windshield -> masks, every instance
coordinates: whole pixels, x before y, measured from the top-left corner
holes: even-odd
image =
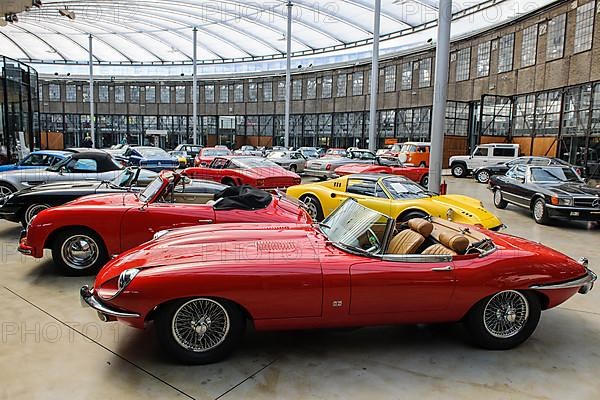
[[[266,159],[255,157],[245,157],[241,158],[232,160],[233,163],[239,167],[244,168],[269,167],[278,167],[278,165]]]
[[[226,149],[204,149],[202,152],[202,156],[212,157],[225,156],[230,155],[230,151]]]
[[[576,173],[570,168],[552,167],[547,167],[543,168],[539,167],[534,167],[536,168],[531,168],[531,180],[535,182],[565,182],[569,181],[574,182],[580,182],[580,180]]]
[[[346,150],[342,149],[330,149],[325,153],[328,155],[334,155],[345,156],[346,154]]]
[[[170,157],[166,151],[162,149],[158,148],[153,148],[149,147],[147,148],[136,148],[135,150],[143,156],[143,157],[148,158],[156,158],[161,157],[166,158],[170,158]]]
[[[163,185],[163,179],[160,177],[158,177],[148,185],[139,195],[139,200],[145,203],[149,201],[157,195]]]
[[[364,252],[370,252],[374,253],[378,250],[381,250],[381,244],[385,235],[386,228],[390,218],[373,210],[366,208],[350,198],[339,207],[327,218],[320,224],[320,228],[323,234],[332,242],[340,246]]]
[[[126,169],[114,178],[110,183],[115,186],[122,187],[128,186],[131,182],[135,175],[135,170],[129,169],[131,168],[126,168]]]
[[[411,153],[409,152],[416,152],[416,146],[408,144],[402,145],[401,152]]]
[[[302,154],[307,157],[318,157],[319,154],[317,150],[315,149],[301,149]]]
[[[419,185],[411,181],[405,180],[398,178],[392,177],[381,180],[381,182],[384,187],[390,194],[394,199],[413,199],[424,198],[429,197],[429,194]]]
[[[271,153],[266,157],[269,158],[286,158],[287,154],[286,152],[285,152],[276,151]]]

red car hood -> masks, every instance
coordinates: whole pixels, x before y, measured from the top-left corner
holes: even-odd
[[[368,164],[362,164],[355,163],[351,164],[347,164],[339,167],[334,170],[338,175],[342,175],[357,174],[368,172],[388,172],[391,170],[390,167],[384,166],[380,166]]]
[[[281,167],[277,166],[278,167],[257,167],[243,170],[242,172],[247,176],[256,179],[266,179],[276,177],[280,177],[299,178],[299,176],[293,172],[285,169]]]
[[[114,206],[133,205],[139,203],[136,193],[110,193],[106,194],[90,195],[78,198],[62,206],[71,206],[75,205],[80,206],[107,206],[116,205]]]
[[[313,246],[315,234],[311,224],[233,224],[208,225],[177,229],[170,231],[158,239],[150,241],[126,252],[107,263],[97,276],[95,287],[99,287],[106,282],[118,276],[122,271],[132,268],[144,269],[162,266],[190,265],[190,268],[203,268],[211,265],[215,262],[234,261],[241,263],[248,262],[253,263],[278,259],[284,259],[296,262],[301,259],[315,259],[318,255]]]

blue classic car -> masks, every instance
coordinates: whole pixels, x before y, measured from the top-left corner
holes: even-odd
[[[31,153],[22,160],[14,164],[0,165],[0,172],[29,169],[35,169],[46,168],[53,165],[62,160],[72,153],[67,151],[49,150],[41,150],[39,151],[35,151]]]
[[[159,172],[165,169],[169,169],[173,170],[179,168],[179,162],[170,155],[164,150],[158,147],[142,146],[133,146],[128,148],[122,156],[115,156],[116,159],[122,158],[130,165],[139,167],[157,172]]]

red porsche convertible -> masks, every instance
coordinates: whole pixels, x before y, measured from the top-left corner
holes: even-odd
[[[429,168],[405,165],[396,159],[389,159],[384,157],[380,157],[377,164],[347,164],[336,168],[334,172],[339,176],[355,174],[373,173],[390,174],[398,175],[406,177],[420,184],[426,188],[428,184],[429,174]]]
[[[45,247],[51,249],[54,262],[65,274],[72,275],[91,274],[97,272],[109,258],[151,239],[156,232],[167,229],[197,225],[222,223],[283,222],[306,223],[312,220],[298,202],[286,198],[282,195],[272,195],[261,190],[244,186],[233,188],[212,182],[190,180],[170,171],[165,171],[140,193],[119,193],[85,196],[64,205],[45,210],[36,215],[26,231],[22,233],[19,248],[21,253],[38,258],[42,258]]]
[[[490,349],[509,349],[523,342],[534,332],[542,311],[557,306],[578,292],[584,294],[590,290],[596,277],[584,260],[578,262],[545,246],[515,237],[460,225],[441,219],[413,219],[400,226],[392,219],[349,199],[320,224],[223,224],[212,228],[202,227],[178,229],[156,235],[155,239],[110,261],[98,274],[93,288],[81,287],[81,298],[106,321],[118,320],[139,328],[152,319],[165,352],[185,363],[210,363],[224,358],[239,341],[248,320],[258,330],[285,330],[411,323],[435,323],[463,321],[478,345]]]
[[[204,167],[195,167],[184,169],[183,174],[192,178],[210,180],[232,186],[247,184],[262,189],[268,189],[283,188],[301,183],[301,178],[295,173],[285,169],[278,165],[270,161],[260,157],[244,156],[227,156],[225,157],[215,157],[209,165]]]

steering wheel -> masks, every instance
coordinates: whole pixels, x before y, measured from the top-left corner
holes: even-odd
[[[365,233],[367,234],[367,238],[371,247],[370,247],[364,250],[371,253],[375,253],[381,249],[381,244],[376,234],[369,228]]]

